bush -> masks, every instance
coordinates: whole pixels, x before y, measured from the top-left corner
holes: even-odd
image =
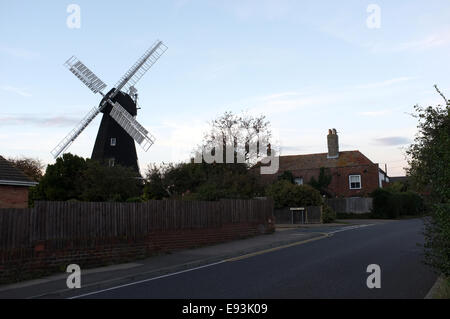
[[[266,196],[271,197],[274,201],[275,208],[295,207],[318,206],[322,206],[322,198],[319,191],[308,185],[295,185],[285,180],[281,180],[270,185],[266,188]]]
[[[332,223],[336,218],[336,214],[331,207],[327,205],[323,205],[322,214],[322,222],[325,223]]]
[[[374,218],[389,218],[394,219],[403,216],[411,215],[415,216],[423,214],[424,209],[423,198],[418,194],[411,191],[403,192],[398,192],[397,190],[388,188],[384,189],[379,188],[370,194],[373,199],[373,205],[372,214]]]
[[[425,249],[426,263],[439,269],[446,277],[450,277],[450,204],[446,203],[439,204],[435,204],[433,208],[431,218],[427,218],[425,237],[426,238]]]
[[[129,198],[125,201],[128,203],[141,203],[145,201],[141,198],[143,197],[132,197],[130,198]]]

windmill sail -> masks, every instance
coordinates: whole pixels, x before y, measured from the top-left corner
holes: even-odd
[[[154,143],[155,138],[132,117],[118,102],[113,104],[113,107],[109,115],[139,144],[146,152]]]
[[[124,92],[128,92],[129,88],[135,85],[160,57],[167,49],[163,42],[158,40],[146,51],[115,85],[116,91],[123,90]]]
[[[73,56],[63,64],[78,78],[94,93],[101,92],[107,85],[102,81],[88,68],[77,58]]]
[[[94,107],[78,124],[51,152],[55,159],[56,158],[65,150],[70,146],[70,145],[81,133],[89,124],[100,112],[100,110],[98,107]]]
[[[110,138],[115,140],[115,136],[109,136],[109,133],[114,134],[122,134],[126,141],[120,148],[112,144],[108,146],[106,143],[96,143],[94,147],[93,158],[95,154],[99,160],[104,159],[106,152],[103,150],[108,149],[110,157],[114,158],[120,155],[119,149],[125,150],[125,154],[132,159],[128,160],[120,160],[129,164],[135,160],[136,164],[132,166],[138,167],[137,162],[137,158],[133,159],[133,149],[135,154],[135,144],[133,138],[146,152],[154,142],[154,137],[139,123],[135,119],[122,105],[129,109],[136,110],[136,100],[126,94],[122,94],[122,92],[130,92],[131,96],[135,94],[134,86],[162,55],[167,49],[163,42],[158,40],[147,50],[125,74],[110,91],[106,97],[102,91],[107,85],[101,80],[74,55],[63,64],[94,93],[99,93],[104,96],[103,100],[98,107],[93,108],[67,136],[52,150],[51,154],[56,158],[68,148],[71,144],[92,121],[100,112],[105,113],[103,119],[110,120],[110,116],[116,121],[125,132],[120,129],[120,133],[104,129],[108,134],[100,134],[101,126],[98,133],[104,138]],[[105,108],[109,105],[113,105],[112,109],[108,114]],[[136,112],[132,113],[135,116]]]

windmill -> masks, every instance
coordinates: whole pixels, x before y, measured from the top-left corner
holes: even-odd
[[[51,152],[55,159],[61,155],[74,141],[99,113],[104,113],[101,122],[94,146],[91,158],[112,166],[119,164],[128,167],[132,167],[139,173],[135,141],[147,152],[156,139],[135,119],[137,112],[137,92],[135,85],[168,48],[162,41],[157,40],[134,64],[119,80],[109,92],[103,94],[106,84],[102,81],[74,55],[63,64],[95,94],[99,92],[103,97],[98,106],[94,107],[78,124]]]

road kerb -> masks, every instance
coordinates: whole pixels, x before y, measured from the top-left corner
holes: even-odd
[[[232,262],[241,260],[268,253],[279,250],[299,245],[308,243],[314,241],[330,237],[333,235],[331,234],[323,233],[319,233],[323,235],[321,236],[312,238],[293,243],[268,249],[247,254],[240,256],[227,259],[223,260],[226,262]]]

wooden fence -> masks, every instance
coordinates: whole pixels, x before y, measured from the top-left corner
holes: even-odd
[[[274,212],[275,220],[275,224],[313,224],[322,223],[322,210],[321,206],[307,206],[304,211],[296,210],[292,210],[289,208],[276,209]]]
[[[266,224],[273,214],[273,202],[269,200],[224,200],[216,202],[184,201],[170,200],[165,201],[151,201],[144,203],[45,202],[36,202],[34,208],[24,209],[0,209],[0,249],[16,248],[25,247],[37,241],[54,240],[92,240],[106,238],[124,238],[128,239],[141,238],[154,231],[171,231],[204,228],[213,228],[228,224],[248,223],[255,224]]]
[[[337,213],[349,213],[358,214],[369,213],[373,206],[372,202],[372,198],[367,198],[356,197],[352,198],[339,198],[327,199],[327,204]]]

